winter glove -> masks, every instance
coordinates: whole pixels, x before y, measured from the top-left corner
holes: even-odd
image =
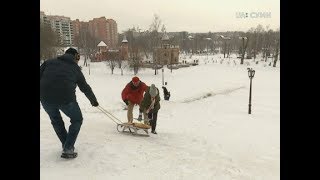
[[[142,114],[139,114],[138,118],[136,119],[139,121],[143,120],[142,119]]]
[[[99,106],[99,102],[98,104],[97,100],[93,100],[95,101],[91,101],[91,105],[95,107]]]
[[[122,101],[126,102],[125,103],[127,106],[129,104],[127,99]]]
[[[147,120],[144,120],[144,124],[149,125],[150,125],[149,119],[145,119]]]

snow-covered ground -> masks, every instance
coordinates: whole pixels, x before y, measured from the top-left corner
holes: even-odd
[[[154,83],[161,92],[161,108],[158,114],[157,135],[152,134],[148,137],[134,136],[119,133],[116,129],[116,124],[98,109],[91,106],[89,100],[77,88],[77,98],[83,114],[84,119],[82,127],[75,145],[79,154],[76,159],[68,160],[60,158],[61,150],[61,145],[50,123],[48,116],[41,107],[40,114],[41,119],[40,130],[40,170],[41,180],[94,180],[123,180],[127,179],[156,180],[192,180],[196,179],[217,180],[276,180],[280,179],[280,61],[276,67],[269,66],[269,62],[259,61],[259,65],[250,60],[250,64],[239,65],[240,60],[232,57],[221,62],[221,55],[210,56],[186,56],[187,62],[199,59],[199,65],[171,71],[164,67],[164,81],[169,83],[167,87],[171,94],[170,101],[165,101],[163,97],[162,84],[162,74],[160,69],[158,75],[154,75],[154,70],[146,69],[139,71],[138,77],[148,85]],[[88,67],[83,67],[82,70],[94,92],[101,106],[126,123],[126,111],[123,110],[124,104],[121,99],[121,91],[133,76],[133,71],[126,70],[122,76],[119,69],[115,69],[113,76],[104,62],[90,63],[90,76]],[[248,114],[249,88],[248,67],[252,67],[256,71],[252,86],[252,114]],[[70,120],[62,113],[62,115],[68,128]],[[134,109],[134,116],[138,116],[138,108],[137,105]],[[81,59],[79,65],[84,65]]]

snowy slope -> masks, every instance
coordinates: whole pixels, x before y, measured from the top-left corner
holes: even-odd
[[[78,158],[71,160],[60,159],[61,145],[53,130],[48,117],[41,107],[40,114],[40,156],[41,180],[72,179],[83,180],[130,179],[162,180],[173,179],[211,179],[224,180],[235,179],[239,180],[258,179],[273,180],[280,179],[280,64],[275,68],[264,62],[257,64],[250,62],[251,66],[239,65],[239,59],[233,58],[226,60],[220,64],[220,56],[201,56],[185,57],[188,62],[199,59],[200,65],[171,71],[164,67],[164,78],[171,95],[170,101],[163,101],[161,69],[158,75],[154,75],[154,70],[148,69],[140,70],[138,75],[142,81],[149,85],[153,83],[161,90],[161,108],[158,114],[157,135],[152,134],[148,137],[143,137],[121,134],[116,130],[116,124],[103,114],[99,109],[92,107],[84,95],[77,88],[77,98],[83,113],[84,121],[75,146],[79,154]],[[83,72],[97,97],[101,107],[106,109],[124,122],[126,122],[126,113],[123,109],[124,104],[121,99],[121,91],[133,76],[133,72],[126,70],[122,76],[119,69],[115,69],[113,76],[105,63],[90,63],[90,75],[87,67],[83,67]],[[249,79],[246,67],[252,67],[256,72],[253,79],[252,98],[252,114],[248,115]],[[69,119],[63,115],[66,125],[69,126]],[[138,107],[134,108],[134,116],[138,116]],[[83,62],[79,61],[81,67]]]

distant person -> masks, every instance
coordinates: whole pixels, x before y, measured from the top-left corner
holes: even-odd
[[[76,99],[76,87],[78,86],[80,90],[84,93],[89,100],[92,106],[98,106],[99,104],[91,88],[87,83],[83,74],[78,65],[78,63],[80,56],[76,49],[70,48],[66,50],[65,54],[54,59],[45,61],[40,67],[40,100],[43,107],[49,116],[53,127],[62,145],[63,151],[61,157],[66,158],[72,158],[77,156],[77,154],[74,150],[74,146],[83,121],[82,113]],[[70,118],[70,122],[69,131],[67,131],[59,110],[61,110],[64,114]]]
[[[158,133],[156,131],[157,119],[158,112],[160,108],[160,101],[159,90],[154,84],[150,84],[152,85],[147,89],[143,99],[141,103],[141,108],[143,111],[145,117],[147,116],[151,126],[151,133],[156,134]]]
[[[132,79],[125,87],[122,91],[121,95],[122,97],[122,99],[128,107],[127,116],[128,122],[131,123],[133,122],[133,111],[134,105],[139,105],[139,115],[138,120],[142,119],[142,111],[140,107],[140,104],[143,98],[144,93],[148,86],[137,77],[136,76],[132,78]]]
[[[165,86],[162,86],[162,87],[164,94],[164,98],[165,100],[169,100],[171,95],[170,94],[170,93]]]

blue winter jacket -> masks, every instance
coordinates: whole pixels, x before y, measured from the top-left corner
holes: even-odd
[[[79,66],[74,60],[74,56],[71,54],[65,54],[54,59],[51,59],[44,62],[40,67],[40,100],[52,104],[65,104],[76,101],[76,95],[75,95],[77,84],[79,89],[84,93],[91,103],[97,101],[95,96],[91,88],[87,83],[83,74]]]

